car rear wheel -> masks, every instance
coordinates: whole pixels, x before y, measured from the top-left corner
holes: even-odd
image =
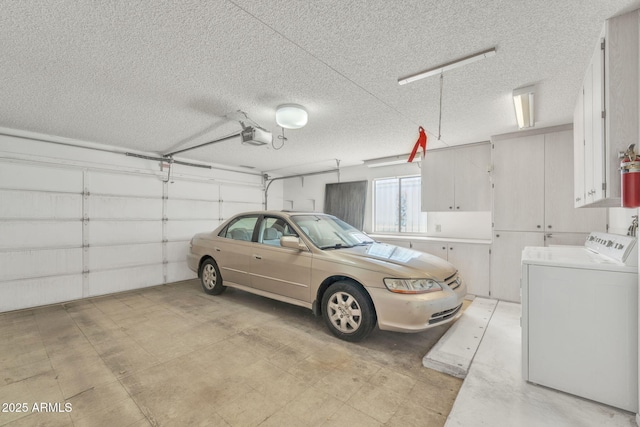
[[[218,295],[225,291],[226,287],[223,284],[223,280],[216,262],[210,258],[203,262],[200,271],[200,278],[203,289],[207,294],[214,295]]]
[[[347,281],[340,281],[329,287],[322,297],[322,311],[324,320],[330,331],[336,336],[344,340],[353,342],[358,341],[366,337],[371,331],[375,325],[376,321],[375,312],[372,302],[362,289],[355,284]]]

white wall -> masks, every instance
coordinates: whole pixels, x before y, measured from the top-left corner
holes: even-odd
[[[264,185],[262,176],[226,170],[198,168],[174,164],[170,182],[166,170],[161,172],[161,162],[126,156],[122,153],[105,151],[69,146],[27,138],[0,135],[0,312],[156,285],[196,277],[186,266],[186,256],[189,242],[194,233],[210,230],[235,213],[263,208]],[[282,201],[282,185],[272,185],[270,207]]]
[[[283,205],[285,209],[300,210],[323,211],[324,204],[325,184],[330,183],[366,180],[369,182],[367,195],[364,226],[364,232],[372,233],[372,185],[373,179],[380,178],[408,176],[420,176],[420,170],[418,164],[405,164],[373,168],[362,165],[342,168],[340,172],[340,180],[337,173],[332,173],[284,180],[284,186]],[[491,212],[433,212],[427,214],[427,222],[428,228],[426,236],[448,238],[491,239]],[[441,232],[435,231],[435,224],[441,224]]]
[[[632,218],[633,215],[638,215],[638,209],[623,208],[619,208],[609,208],[608,212],[609,218],[609,228],[608,232],[616,234],[626,235],[629,227],[631,224],[633,219]]]

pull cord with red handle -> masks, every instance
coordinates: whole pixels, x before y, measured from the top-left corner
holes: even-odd
[[[409,163],[413,161],[416,155],[419,148],[422,148],[422,154],[424,158],[426,152],[427,136],[422,126],[419,126],[419,135],[418,139],[415,144],[411,153],[408,160]]]

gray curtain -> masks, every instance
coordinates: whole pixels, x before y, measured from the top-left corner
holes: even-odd
[[[368,180],[351,182],[326,184],[325,191],[325,199],[324,212],[335,216],[339,218],[360,230],[364,229],[364,217]]]

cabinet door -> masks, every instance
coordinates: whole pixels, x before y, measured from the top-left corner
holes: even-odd
[[[494,187],[494,229],[501,230],[524,231],[542,231],[544,220],[544,134],[494,141],[493,146],[493,163],[494,169],[492,174]]]
[[[604,184],[606,184],[605,170],[606,158],[606,149],[604,129],[604,125],[605,119],[603,118],[604,106],[604,51],[601,46],[603,42],[599,42],[595,48],[590,66],[591,82],[591,102],[589,111],[585,109],[585,114],[589,116],[590,132],[592,136],[590,150],[593,154],[589,157],[590,162],[585,164],[585,169],[591,172],[589,181],[590,188],[587,188],[587,193],[591,191],[591,201],[597,201],[602,200],[605,196]]]
[[[448,243],[448,261],[458,269],[467,286],[467,293],[478,296],[489,297],[490,283],[490,245],[478,244]]]
[[[586,72],[583,84],[583,116],[584,150],[584,169],[585,177],[584,181],[585,195],[585,203],[592,203],[595,199],[595,172],[593,168],[594,164],[594,142],[593,123],[594,119],[593,114],[593,57]]]
[[[422,186],[421,190],[422,194],[422,212],[428,212],[450,211],[454,209],[454,169],[452,166],[453,150],[449,149],[439,150],[428,151],[422,162]]]
[[[454,210],[459,211],[491,211],[491,204],[490,177],[488,172],[491,161],[491,153],[490,144],[476,144],[454,150],[452,159],[451,170],[455,171],[454,186],[455,195],[454,199],[455,203]]]
[[[574,207],[573,189],[571,185],[573,174],[573,139],[572,130],[545,134],[545,201],[544,205],[545,213],[545,223],[544,227],[546,232],[579,232],[606,231],[606,208],[586,208],[578,209]]]
[[[546,233],[545,236],[545,246],[569,245],[570,246],[583,246],[586,240],[590,233]]]
[[[417,241],[413,241],[411,245],[413,249],[433,255],[437,256],[447,261],[447,242],[437,242]]]
[[[616,157],[619,152],[624,152],[629,144],[637,144],[640,139],[638,122],[639,118],[639,105],[638,101],[639,85],[639,57],[640,51],[638,45],[639,35],[638,10],[609,19],[605,23],[606,32],[605,63],[604,77],[606,121],[605,130],[605,162],[606,190],[606,197],[615,199],[620,197],[619,159]]]
[[[497,299],[516,302],[521,302],[520,284],[521,268],[521,258],[524,247],[529,246],[535,246],[540,247],[544,246],[544,233],[536,232],[524,232],[494,231],[491,257],[490,297]]]
[[[573,128],[574,150],[574,206],[579,207],[585,205],[585,152],[584,121],[584,88],[582,88],[579,94],[574,111],[574,124]]]

